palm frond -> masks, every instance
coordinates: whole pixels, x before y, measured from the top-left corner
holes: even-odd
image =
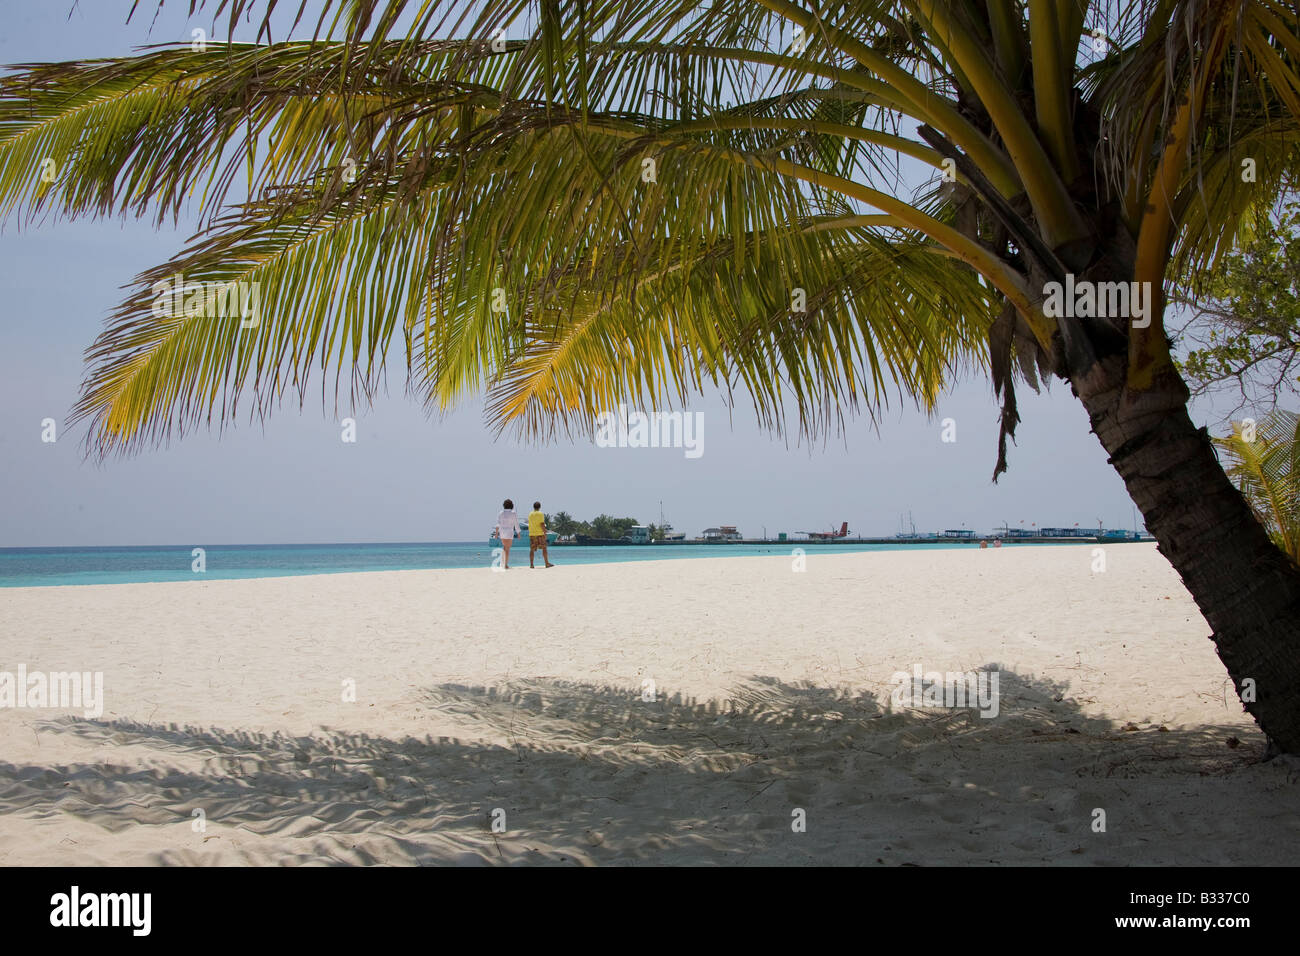
[[[1300,564],[1300,415],[1283,409],[1275,409],[1258,422],[1234,422],[1232,435],[1213,439],[1225,459],[1225,471],[1236,484],[1280,549]]]
[[[291,390],[303,397],[317,369],[324,395],[332,366],[336,401],[345,369],[352,401],[368,399],[380,382],[394,330],[413,325],[423,299],[428,237],[410,225],[420,210],[396,201],[398,188],[355,190],[345,201],[320,209],[321,186],[304,185],[298,193],[238,209],[175,258],[136,277],[135,288],[86,355],[90,368],[73,419],[89,421],[88,445],[102,455],[175,439],[206,422],[221,425],[235,418],[243,401],[251,405],[250,414],[264,415]]]
[[[274,42],[270,2],[195,0],[193,7],[258,24],[259,43],[148,50],[136,58],[22,66],[0,79],[0,218],[126,214],[169,219],[197,200],[201,231],[174,260],[143,274],[94,347],[79,413],[98,451],[130,450],[249,409],[256,416],[309,385],[365,402],[400,347],[410,389],[436,409],[486,388],[493,425],[536,436],[589,429],[593,416],[623,400],[678,403],[706,387],[749,397],[761,422],[816,431],[857,408],[872,414],[899,393],[926,405],[962,363],[987,363],[1003,401],[1004,435],[1017,419],[1011,378],[1071,372],[1064,327],[1037,306],[1043,275],[1092,258],[1121,205],[1119,228],[1139,238],[1157,176],[1170,187],[1162,198],[1176,269],[1213,260],[1266,207],[1295,156],[1298,34],[1282,0],[1141,0],[1114,13],[1106,58],[1085,66],[1070,60],[1086,23],[1112,8],[1070,0],[1034,27],[1021,0],[851,0],[825,8],[784,0],[665,4],[660,0],[371,0],[289,5],[312,39]],[[177,272],[206,283],[258,282],[260,323],[154,313],[154,286]],[[900,196],[916,161],[947,169],[940,156],[961,158],[959,180],[932,178],[909,200]],[[1244,150],[1259,159],[1258,195],[1231,182]],[[1189,162],[1176,164],[1163,144],[1181,127]],[[1096,168],[1094,146],[1106,175],[1089,184],[1073,167]],[[1194,118],[1176,111],[1189,89],[1197,94]],[[790,312],[798,288],[809,311]]]
[[[599,299],[575,287],[561,326],[525,327],[520,356],[491,388],[489,411],[499,427],[513,426],[523,435],[548,435],[556,425],[568,433],[590,433],[596,416],[629,399],[649,407],[670,407],[706,384],[750,396],[758,419],[773,428],[782,428],[787,398],[800,413],[824,409],[826,417],[798,424],[808,434],[843,422],[831,419],[864,407],[872,415],[887,402],[891,389],[932,409],[943,385],[961,365],[982,365],[991,306],[988,294],[970,271],[953,271],[950,261],[925,243],[887,238],[863,228],[743,238],[744,255],[736,258],[730,236],[698,249],[679,243],[669,261],[658,262],[622,297]],[[589,369],[602,370],[593,384]]]

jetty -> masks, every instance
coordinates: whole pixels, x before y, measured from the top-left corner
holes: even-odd
[[[889,545],[947,545],[962,544],[978,547],[981,542],[1000,541],[1004,544],[1126,543],[1155,540],[1147,535],[1134,535],[1131,531],[1121,535],[1111,532],[1063,535],[1005,535],[991,534],[982,536],[972,533],[958,534],[946,533],[909,535],[905,536],[813,538],[794,537],[784,534],[774,538],[737,538],[705,537],[684,539],[636,542],[626,540],[598,539],[558,541],[551,547],[580,546],[626,547],[727,546],[766,546],[832,548],[840,546]]]

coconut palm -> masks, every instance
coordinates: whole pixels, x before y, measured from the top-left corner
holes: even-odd
[[[571,515],[565,511],[560,511],[552,517],[548,517],[547,522],[547,527],[552,530],[556,531],[559,535],[566,537],[575,533],[578,529],[578,522],[573,519]]]
[[[1276,408],[1258,422],[1246,420],[1234,423],[1231,435],[1213,440],[1226,461],[1226,473],[1235,482],[1276,545],[1300,565],[1300,414]]]
[[[324,1],[296,15],[316,28],[311,40],[271,43],[269,12],[258,42],[149,50],[132,58],[22,66],[0,85],[0,217],[129,214],[164,221],[196,202],[203,230],[169,262],[143,273],[88,354],[89,369],[77,407],[93,453],[128,452],[240,414],[260,415],[332,374],[336,400],[366,401],[392,360],[404,363],[410,388],[436,409],[482,390],[492,424],[537,438],[590,433],[597,416],[619,405],[671,408],[706,388],[751,406],[764,426],[815,433],[904,397],[929,408],[957,368],[985,369],[1004,407],[995,478],[1018,419],[1015,384],[1066,379],[1152,532],[1205,615],[1230,675],[1255,679],[1260,695],[1245,705],[1278,747],[1300,752],[1300,572],[1271,542],[1191,421],[1164,327],[1164,280],[1208,268],[1266,215],[1298,153],[1300,34],[1288,0],[931,0],[721,0],[704,4],[638,0]],[[236,314],[194,283],[253,282],[255,311]],[[1061,293],[1099,287],[1110,307],[1096,314]],[[231,24],[274,3],[222,0]]]

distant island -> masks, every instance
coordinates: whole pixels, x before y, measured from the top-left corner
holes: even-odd
[[[565,511],[546,516],[547,530],[560,536],[557,543],[582,545],[675,544],[728,544],[751,545],[776,544],[950,544],[961,542],[974,544],[1007,541],[1019,543],[1095,542],[1115,543],[1153,540],[1145,532],[1106,528],[1099,522],[1098,528],[1064,527],[1044,527],[1014,528],[1006,524],[984,535],[967,528],[918,533],[915,529],[887,536],[868,536],[850,533],[847,521],[842,523],[840,529],[827,531],[780,532],[774,537],[746,537],[735,526],[727,525],[705,529],[699,536],[688,539],[684,533],[673,531],[672,525],[662,518],[660,523],[643,525],[634,517],[614,517],[603,513],[588,521],[578,521]]]
[[[558,533],[563,538],[575,538],[579,536],[598,539],[615,540],[632,537],[633,528],[641,532],[634,537],[647,537],[651,541],[660,541],[673,531],[670,524],[655,524],[643,525],[634,517],[614,517],[603,513],[588,521],[578,521],[563,510],[552,515],[546,515],[547,528]]]

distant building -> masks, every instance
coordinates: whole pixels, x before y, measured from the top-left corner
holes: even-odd
[[[736,526],[720,526],[705,529],[702,535],[703,539],[707,541],[716,541],[743,540],[742,535],[738,531]]]
[[[632,543],[641,544],[651,543],[651,535],[649,527],[645,526],[633,525],[623,537],[623,539]]]

